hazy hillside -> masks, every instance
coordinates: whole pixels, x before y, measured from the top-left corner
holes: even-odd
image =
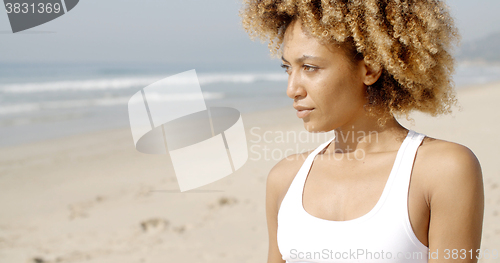
[[[458,61],[465,62],[463,61],[472,62],[479,62],[500,63],[500,32],[498,32],[483,38],[474,41],[468,42],[462,44],[458,51],[457,56]]]

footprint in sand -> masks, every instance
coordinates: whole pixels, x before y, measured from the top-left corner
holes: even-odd
[[[235,204],[238,203],[238,199],[237,199],[233,197],[221,197],[217,200],[216,204],[210,204],[208,205],[209,209],[212,209],[226,206],[230,206]]]
[[[93,199],[73,204],[69,204],[68,206],[69,212],[69,220],[73,220],[77,218],[84,218],[88,217],[88,212],[87,212],[89,209],[97,204],[102,202],[106,200],[106,197],[98,195]]]
[[[162,232],[166,230],[170,224],[168,220],[161,218],[153,218],[142,221],[140,224],[142,231],[149,234],[155,233]]]
[[[40,257],[35,257],[33,258],[32,258],[31,262],[34,263],[45,263],[49,262]]]
[[[171,225],[169,221],[165,219],[161,218],[149,218],[151,219],[143,220],[140,224],[140,226],[143,232],[144,233],[151,234],[155,234],[170,230],[176,233],[181,234],[194,228],[194,225],[189,223],[177,226],[169,226]]]
[[[177,233],[181,234],[192,229],[193,228],[195,227],[193,225],[188,223],[189,224],[185,224],[180,226],[173,227],[172,230]]]
[[[38,256],[39,257],[34,257],[29,261],[27,262],[32,263],[55,263],[62,262],[63,260],[62,258],[58,257],[52,260],[51,260]]]

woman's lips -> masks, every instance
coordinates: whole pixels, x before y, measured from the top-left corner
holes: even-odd
[[[304,109],[306,110],[297,110],[297,117],[302,118],[303,118],[309,115],[314,109],[306,109],[308,110]]]

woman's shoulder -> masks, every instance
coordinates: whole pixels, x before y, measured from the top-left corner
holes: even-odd
[[[461,144],[444,140],[429,137],[425,137],[418,150],[414,165],[414,170],[418,169],[419,174],[422,175],[431,187],[439,188],[445,185],[465,185],[482,181],[482,176],[480,164],[478,159],[471,149]]]
[[[425,161],[428,165],[432,165],[443,166],[450,168],[463,168],[468,165],[479,165],[479,162],[476,156],[470,148],[461,144],[444,140],[434,138],[426,136],[418,150],[418,156]]]

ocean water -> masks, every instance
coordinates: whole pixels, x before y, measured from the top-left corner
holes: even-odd
[[[171,69],[148,67],[115,65],[74,65],[70,64],[46,65],[0,64],[0,147],[8,146],[83,133],[108,129],[129,127],[128,110],[128,102],[131,96],[150,84],[169,76],[180,73],[188,69]],[[230,107],[238,109],[241,113],[275,108],[292,105],[292,101],[286,96],[287,75],[277,67],[275,71],[248,71],[222,70],[215,71],[197,70],[197,74],[207,107]],[[197,94],[182,93],[175,97],[158,97],[167,104],[169,100],[188,101],[194,98]]]
[[[157,67],[112,65],[70,64],[0,64],[0,147],[8,146],[83,133],[116,128],[125,128],[129,125],[127,104],[130,97],[141,89],[158,80],[188,70]],[[232,107],[238,109],[241,113],[291,106],[293,102],[286,95],[287,76],[277,65],[275,70],[266,70],[258,71],[254,69],[240,70],[196,70],[207,107]],[[500,81],[500,67],[488,66],[470,66],[460,65],[454,77],[457,88],[477,84]],[[171,100],[191,100],[195,94],[183,94],[174,98],[159,98],[167,103]]]

